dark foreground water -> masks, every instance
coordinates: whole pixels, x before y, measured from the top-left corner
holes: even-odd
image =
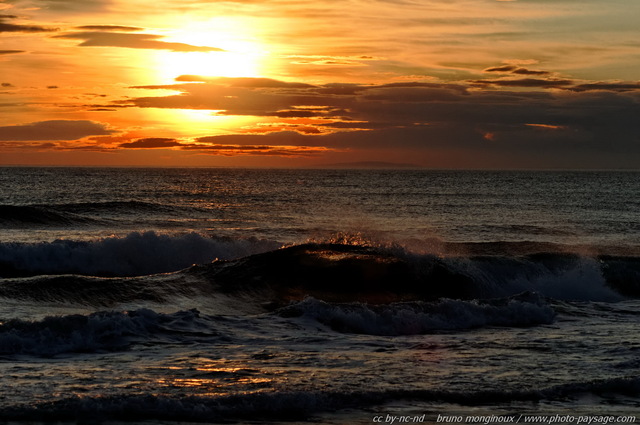
[[[0,168],[0,423],[281,423],[530,423],[631,423],[640,411],[640,172],[464,172],[442,171]]]

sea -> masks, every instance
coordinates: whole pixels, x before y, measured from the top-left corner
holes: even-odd
[[[296,169],[0,167],[0,424],[225,424],[574,423],[594,424],[637,423],[640,419],[640,171],[473,171],[406,169]]]

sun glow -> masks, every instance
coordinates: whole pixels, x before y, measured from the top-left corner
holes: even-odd
[[[227,20],[210,20],[212,21],[185,24],[184,29],[176,32],[165,38],[164,41],[183,43],[195,46],[209,47],[213,49],[222,49],[208,52],[183,52],[165,51],[157,53],[157,73],[164,82],[172,81],[180,75],[197,75],[211,77],[255,77],[262,76],[263,63],[266,59],[266,49],[254,34],[254,30],[245,22],[231,22]]]

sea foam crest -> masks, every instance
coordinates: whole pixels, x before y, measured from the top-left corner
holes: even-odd
[[[503,297],[526,291],[533,291],[552,298],[562,300],[616,302],[626,298],[613,288],[614,282],[608,282],[605,268],[607,264],[600,259],[570,254],[541,254],[518,257],[464,257],[445,259],[447,266],[453,271],[469,276],[474,282],[479,292],[492,297]],[[618,269],[623,269],[621,264]]]
[[[555,317],[555,310],[538,295],[530,292],[502,299],[465,301],[461,300],[443,299],[436,302],[403,302],[380,305],[370,305],[359,303],[329,303],[309,297],[302,301],[280,309],[278,312],[281,316],[310,318],[326,325],[339,332],[378,335],[407,335],[427,333],[442,330],[458,330],[489,326],[520,327],[552,323]]]
[[[190,233],[178,235],[168,235],[148,232],[133,232],[124,237],[110,237],[95,241],[58,240],[44,243],[0,243],[0,276],[28,274],[59,274],[63,273],[108,276],[136,276],[175,271],[185,268],[193,264],[206,263],[216,259],[233,259],[278,248],[282,245],[273,241],[250,239],[209,238],[196,233]]]

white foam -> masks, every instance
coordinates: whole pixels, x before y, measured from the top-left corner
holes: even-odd
[[[560,256],[545,261],[537,260],[526,257],[517,257],[507,258],[503,257],[487,258],[480,260],[472,258],[446,259],[452,270],[460,271],[474,280],[485,296],[498,297],[508,296],[527,291],[534,291],[544,296],[567,301],[589,301],[612,302],[624,300],[626,298],[610,287],[602,273],[601,265],[597,259],[588,257],[576,256],[568,259]]]
[[[467,329],[488,326],[529,326],[554,322],[555,311],[539,295],[526,293],[517,296],[499,300],[480,301],[476,300],[468,301],[445,299],[435,302],[416,302],[398,303],[376,306],[358,303],[340,304],[331,304],[311,297],[279,311],[286,316],[300,316],[314,319],[340,332],[380,335],[405,335],[427,333],[440,330],[450,330]]]

